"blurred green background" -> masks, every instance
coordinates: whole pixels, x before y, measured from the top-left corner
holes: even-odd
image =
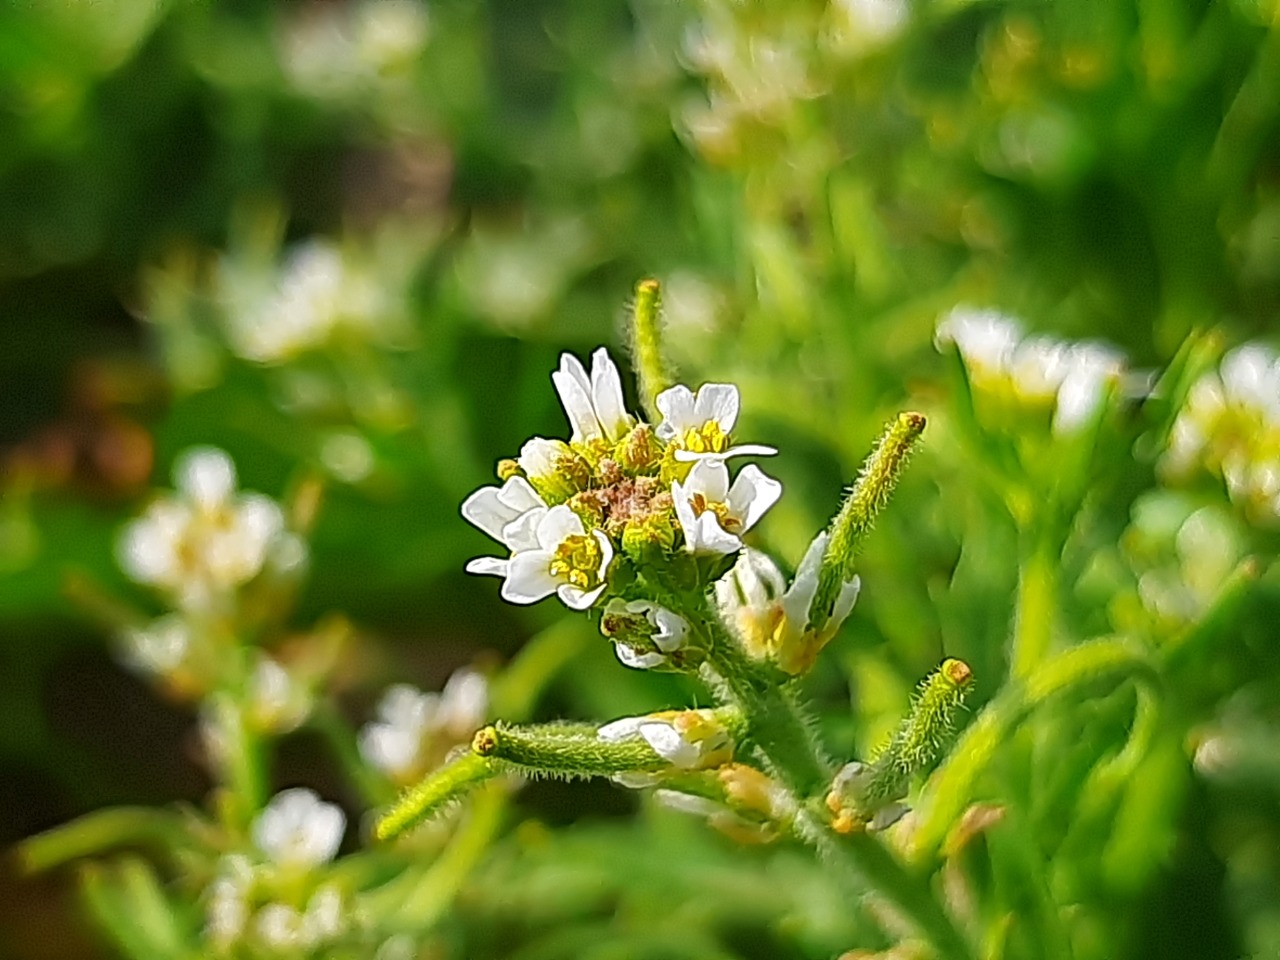
[[[114,539],[188,445],[216,444],[233,454],[244,487],[278,495],[312,475],[326,484],[296,626],[338,610],[359,626],[330,683],[342,712],[359,724],[388,682],[436,688],[458,665],[503,662],[563,611],[502,605],[491,582],[461,572],[486,541],[458,517],[457,505],[529,436],[566,433],[549,377],[560,353],[610,345],[625,366],[624,306],[638,278],[663,281],[669,352],[687,383],[727,379],[743,389],[743,436],[781,448],[770,469],[787,487],[755,541],[794,565],[888,417],[910,406],[931,414],[928,442],[864,555],[864,599],[808,686],[831,742],[850,756],[884,734],[916,681],[945,654],[965,657],[977,675],[976,710],[1001,687],[1019,558],[1019,526],[955,424],[953,372],[932,342],[938,318],[960,303],[998,307],[1036,331],[1113,343],[1135,371],[1163,369],[1195,333],[1212,330],[1220,347],[1276,338],[1280,304],[1280,7],[1272,0],[694,2],[531,0],[9,2],[0,12],[0,845],[110,804],[201,803],[210,786],[193,746],[194,715],[122,668],[85,591],[151,603],[116,567]],[[1280,956],[1280,778],[1276,770],[1279,589],[1264,576],[1248,613],[1171,695],[1174,784],[1130,850],[1094,824],[1111,860],[1053,888],[1062,903],[1087,902],[1100,956]],[[1154,627],[1138,602],[1136,565],[1170,546],[1135,546],[1133,504],[1160,485],[1151,466],[1102,449],[1091,476],[1098,490],[1062,556],[1060,619],[1068,639]],[[352,322],[314,339],[265,344],[247,316],[269,299],[272,277],[316,244],[345,261],[363,300]],[[21,879],[6,865],[0,890],[0,953],[17,957],[109,956],[78,908],[70,872]],[[540,699],[538,716],[605,717],[672,705],[685,689],[675,680],[623,671],[603,641],[588,643]],[[637,799],[608,786],[541,784],[521,795],[523,815],[550,823],[630,824]],[[830,956],[832,941],[756,915],[719,939],[720,956]],[[274,781],[311,784],[358,816],[359,805],[317,738],[305,730],[282,741]],[[1177,491],[1187,512],[1208,505],[1226,512],[1245,551],[1270,563],[1276,530],[1233,504],[1220,481],[1204,476]],[[1217,780],[1190,772],[1198,729],[1241,720],[1257,762]],[[1095,758],[1121,749],[1130,705],[1104,700],[1053,720],[1064,737],[1096,740]],[[1049,837],[1064,809],[1022,797],[1033,835]],[[567,833],[563,857],[590,859],[593,834]],[[545,915],[510,935],[516,942],[569,920]],[[750,889],[724,895],[746,913],[767,910]],[[1058,849],[1059,836],[1039,848],[1047,860],[1095,855]],[[473,902],[460,923],[482,929],[486,910]],[[530,956],[579,955],[569,944]]]

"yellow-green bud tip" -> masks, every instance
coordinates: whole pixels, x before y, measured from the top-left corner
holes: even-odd
[[[918,412],[905,412],[900,415],[900,421],[908,430],[912,437],[917,437],[922,434],[927,424],[927,418],[922,414]]]
[[[964,661],[957,659],[947,659],[941,666],[942,673],[951,683],[958,687],[967,686],[972,680],[972,672],[969,666]]]
[[[495,471],[498,479],[504,482],[514,476],[522,475],[522,471],[517,461],[511,458],[505,458],[498,461]]]
[[[496,752],[498,743],[498,734],[496,728],[490,725],[477,732],[472,740],[472,751],[481,756],[490,756]]]

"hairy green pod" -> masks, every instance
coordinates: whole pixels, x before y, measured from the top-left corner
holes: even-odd
[[[810,610],[808,629],[819,630],[826,624],[843,585],[853,578],[857,551],[880,511],[886,506],[909,456],[926,425],[926,418],[921,413],[905,412],[888,425],[876,447],[866,461],[829,528],[829,539],[819,574],[819,584]]]
[[[402,835],[437,814],[481,784],[503,772],[504,765],[496,759],[473,752],[467,752],[434,771],[418,784],[407,789],[390,809],[375,824],[373,834],[378,841],[388,841]]]

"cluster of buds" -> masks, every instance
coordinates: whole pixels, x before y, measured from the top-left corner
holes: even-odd
[[[1160,463],[1161,473],[1170,480],[1184,480],[1200,467],[1221,478],[1232,501],[1241,506],[1251,519],[1274,524],[1280,521],[1280,358],[1272,349],[1260,344],[1246,344],[1226,354],[1218,370],[1206,373],[1192,387],[1171,431],[1169,447]]]

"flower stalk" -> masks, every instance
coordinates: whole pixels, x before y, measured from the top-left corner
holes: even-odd
[[[639,382],[641,404],[649,416],[657,421],[661,416],[655,402],[657,396],[673,385],[663,354],[661,338],[661,302],[659,282],[655,279],[645,279],[638,283],[635,290],[631,331],[634,364]]]

